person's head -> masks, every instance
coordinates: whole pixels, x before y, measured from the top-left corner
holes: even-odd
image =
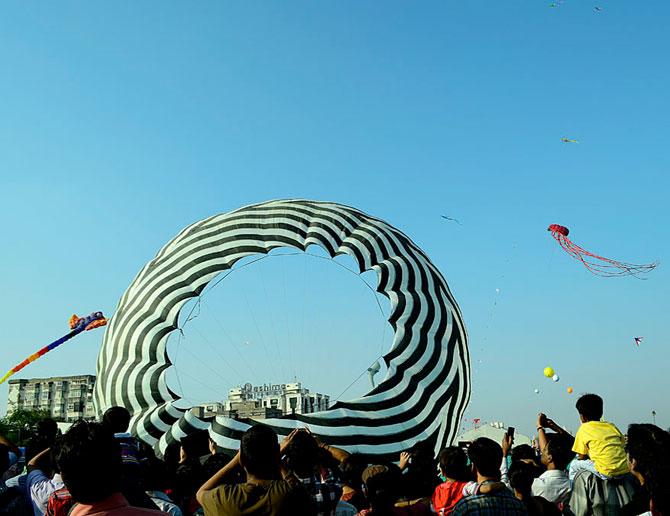
[[[442,475],[446,478],[453,481],[466,481],[471,480],[472,475],[468,467],[468,461],[466,453],[460,448],[456,446],[451,446],[441,450],[439,457],[439,465]]]
[[[580,416],[580,419],[583,423],[591,421],[600,421],[603,414],[603,399],[599,396],[595,394],[584,394],[576,401],[576,408]]]
[[[55,440],[57,436],[59,431],[57,422],[53,419],[49,418],[45,418],[37,422],[36,427],[36,436],[37,436],[51,442]]]
[[[480,437],[471,443],[468,449],[468,455],[471,462],[474,474],[482,477],[500,479],[500,466],[502,461],[503,455],[502,449],[500,445],[491,439],[484,437]]]
[[[413,446],[411,450],[411,459],[403,476],[403,481],[401,485],[401,492],[404,497],[408,499],[413,499],[433,496],[432,495],[436,487],[440,482],[436,469],[437,463],[434,453],[434,444],[424,441],[420,441]]]
[[[170,477],[167,466],[163,461],[154,457],[146,462],[143,469],[143,483],[146,490],[153,491],[164,491],[170,486]]]
[[[364,457],[358,453],[353,453],[345,458],[340,465],[340,470],[344,484],[353,489],[359,490],[362,483],[362,475],[368,464]]]
[[[276,478],[280,461],[278,438],[274,430],[268,426],[259,424],[252,427],[245,432],[242,437],[240,447],[240,463],[247,473],[259,478],[268,480]]]
[[[555,470],[565,470],[574,457],[572,450],[572,443],[570,439],[559,434],[547,434],[547,443],[541,453],[541,461],[543,465]]]
[[[108,409],[103,416],[102,423],[108,427],[113,433],[123,433],[127,432],[131,418],[130,412],[124,407],[115,406]]]
[[[4,445],[0,445],[0,478],[6,472],[9,467],[9,449]]]
[[[628,429],[626,448],[630,470],[638,479],[649,494],[653,505],[654,512],[660,514],[670,514],[670,434],[653,424],[631,424]]]
[[[30,461],[35,456],[43,451],[47,448],[53,447],[59,433],[57,422],[50,418],[44,418],[36,423],[34,428],[32,437],[29,440],[26,447],[26,461]]]
[[[525,444],[521,444],[512,448],[511,453],[511,459],[512,463],[523,461],[537,462],[537,456],[535,451],[532,446]]]
[[[100,501],[120,490],[121,465],[121,456],[119,446],[110,429],[101,424],[81,421],[74,424],[62,437],[59,443],[55,459],[65,484],[74,500],[79,503],[92,503]]]
[[[210,478],[226,465],[232,458],[221,453],[216,454],[211,454],[207,457],[202,466],[203,472],[203,478]]]
[[[521,461],[511,464],[511,466],[508,473],[510,485],[514,489],[515,495],[518,499],[523,500],[529,498],[531,495],[531,489],[534,478],[536,478],[537,468],[528,462]]]
[[[285,450],[285,454],[288,462],[288,466],[298,477],[303,478],[307,477],[314,473],[314,469],[318,465],[319,455],[319,446],[315,439],[309,432],[303,431],[299,431],[294,436],[289,443]]]
[[[383,515],[390,514],[397,499],[399,474],[397,468],[393,468],[383,465],[372,465],[365,469],[362,475],[362,479],[364,484],[364,493],[369,503],[372,515]]]

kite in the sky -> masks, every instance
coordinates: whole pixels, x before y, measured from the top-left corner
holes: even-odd
[[[634,264],[612,260],[590,252],[572,242],[568,237],[569,229],[561,225],[553,224],[547,228],[553,237],[570,256],[582,262],[587,269],[594,274],[608,277],[630,275],[637,276],[638,274],[647,273],[653,270],[657,265],[657,263],[645,264]]]
[[[442,215],[442,217],[443,219],[455,222],[460,225],[462,225],[459,220],[458,220],[454,218],[449,217],[445,215]]]
[[[106,325],[107,321],[101,312],[95,312],[85,317],[72,316],[69,322],[71,330],[69,333],[41,349],[27,358],[9,371],[0,379],[0,384],[4,383],[7,379],[31,363],[62,344],[80,333],[102,326]]]
[[[634,341],[638,348],[643,339],[643,337],[634,337]]]
[[[603,10],[603,8],[599,6],[595,6],[594,9],[595,12],[602,12]]]
[[[178,331],[187,300],[200,297],[211,288],[243,259],[269,256],[273,248],[306,249],[314,244],[333,257],[349,251],[359,271],[378,269],[379,290],[388,298],[405,300],[394,307],[392,322],[400,320],[393,343],[401,343],[378,358],[384,374],[368,397],[348,401],[341,399],[325,410],[307,415],[295,414],[295,419],[272,418],[265,420],[281,437],[306,424],[325,442],[335,442],[351,450],[364,450],[371,460],[382,460],[427,439],[440,449],[452,441],[471,396],[470,364],[465,327],[458,306],[451,296],[447,282],[428,258],[409,238],[381,220],[356,209],[336,203],[294,199],[255,204],[205,219],[180,232],[141,270],[119,302],[114,321],[106,331],[98,357],[95,399],[97,407],[125,406],[133,415],[134,435],[163,454],[170,443],[206,429],[227,453],[236,454],[243,432],[255,422],[244,423],[228,418],[200,418],[176,401],[181,398],[170,388],[165,370],[172,365],[166,344],[170,332]],[[417,357],[440,355],[445,358],[420,364]],[[431,281],[415,281],[416,276]],[[445,327],[447,332],[431,330]],[[206,246],[206,253],[196,251]],[[360,377],[369,375],[362,369]],[[428,318],[414,315],[431,314]]]
[[[575,139],[571,139],[566,137],[562,137],[561,140],[561,142],[566,143],[571,143],[578,144],[579,142],[579,141]]]

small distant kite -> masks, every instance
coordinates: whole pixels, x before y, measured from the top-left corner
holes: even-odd
[[[637,347],[639,347],[644,337],[634,337],[634,341]]]
[[[578,144],[579,142],[579,141],[575,139],[571,139],[566,137],[562,137],[561,140],[561,142],[566,143],[571,143]]]
[[[69,324],[71,331],[61,338],[42,348],[6,373],[0,380],[0,384],[4,383],[7,379],[28,365],[44,355],[80,333],[102,326],[106,325],[107,321],[101,312],[94,312],[88,316],[80,318],[74,314],[70,319]]]
[[[657,263],[645,264],[634,264],[616,261],[598,255],[590,252],[575,244],[568,238],[569,230],[568,228],[556,224],[552,224],[547,228],[553,237],[569,255],[578,260],[593,274],[608,277],[631,275],[635,276],[652,271],[658,265]]]
[[[442,215],[441,217],[446,220],[455,222],[456,223],[460,225],[462,225],[460,221],[454,218],[449,217],[445,215]]]
[[[599,6],[595,6],[594,9],[595,12],[602,12],[603,10],[603,8]]]
[[[563,0],[559,0],[556,2],[551,2],[553,3],[549,4],[549,7],[553,8],[557,8],[561,6],[563,2]]]

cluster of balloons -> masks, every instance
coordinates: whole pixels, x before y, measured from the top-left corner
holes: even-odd
[[[555,372],[553,368],[549,366],[546,366],[544,370],[544,376],[548,378],[551,378],[554,382],[558,382],[561,378]]]
[[[560,377],[550,365],[544,368],[543,374],[546,378],[551,378],[553,382],[560,382]],[[567,387],[567,394],[572,394],[574,390],[572,387]],[[539,389],[534,389],[535,394],[539,394]]]

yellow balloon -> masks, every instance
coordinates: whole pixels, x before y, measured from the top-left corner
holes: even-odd
[[[553,369],[553,368],[548,366],[544,368],[544,376],[550,378],[554,376],[555,372]]]
[[[572,387],[568,387],[567,390],[568,394],[572,394],[573,393],[573,389]]]

